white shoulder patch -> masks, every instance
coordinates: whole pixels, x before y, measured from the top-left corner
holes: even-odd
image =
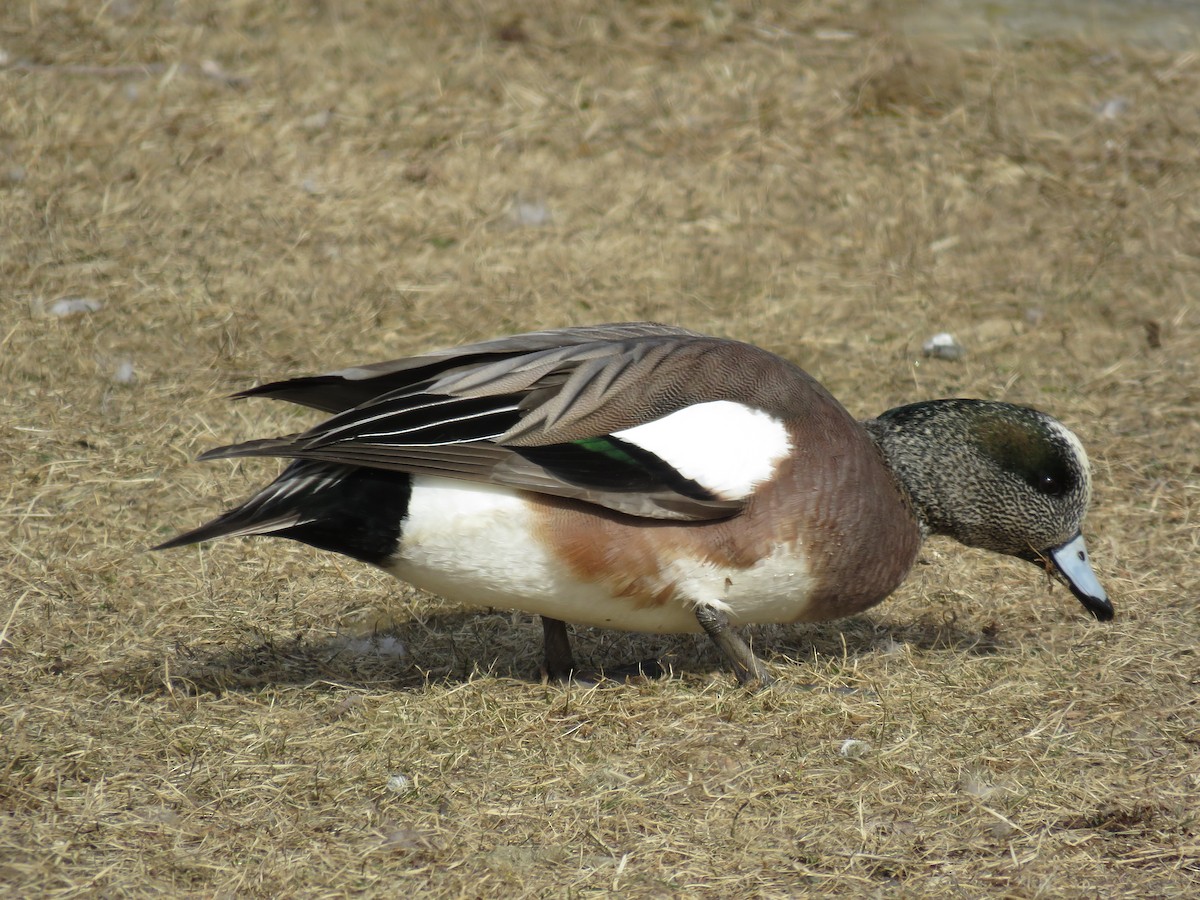
[[[690,406],[652,422],[619,432],[614,435],[656,455],[676,469],[681,475],[696,482],[723,500],[736,500],[749,496],[757,486],[773,476],[779,464],[793,449],[785,424],[763,411],[731,401],[714,401]]]

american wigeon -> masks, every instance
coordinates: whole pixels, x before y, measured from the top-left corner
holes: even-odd
[[[274,534],[354,557],[435,594],[479,605],[523,610],[544,617],[547,672],[561,678],[575,669],[563,622],[664,634],[703,630],[721,648],[742,683],[769,681],[769,674],[730,625],[828,620],[849,615],[881,602],[904,580],[926,535],[939,534],[1054,569],[1096,619],[1112,619],[1113,608],[1088,563],[1081,527],[1091,496],[1085,449],[1064,425],[1040,411],[1004,403],[961,399],[915,402],[860,423],[817,381],[787,360],[752,345],[656,324],[634,323],[536,332],[251,388],[234,396],[282,399],[334,414],[305,433],[211,449],[201,459],[276,455],[294,460],[276,480],[237,508],[160,546],[158,550],[229,535]]]

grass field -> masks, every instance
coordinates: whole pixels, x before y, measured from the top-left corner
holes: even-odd
[[[1200,885],[1200,55],[1073,37],[953,46],[905,39],[880,3],[531,2],[338,2],[34,2],[7,5],[0,25],[0,892],[12,896],[784,897],[1194,897]],[[744,693],[702,638],[577,631],[577,653],[594,666],[659,655],[674,671],[662,681],[563,687],[538,682],[541,629],[533,618],[447,606],[349,561],[285,542],[236,541],[154,555],[144,549],[208,518],[277,472],[272,462],[194,464],[194,455],[216,444],[296,430],[312,418],[287,407],[222,399],[237,388],[520,330],[628,319],[654,319],[752,341],[797,360],[862,418],[922,397],[975,396],[1027,403],[1057,414],[1083,437],[1095,465],[1096,497],[1086,529],[1095,567],[1119,611],[1102,625],[1031,566],[933,540],[904,586],[885,604],[854,620],[752,633],[783,688]],[[950,330],[968,351],[960,361],[924,359],[922,341]]]

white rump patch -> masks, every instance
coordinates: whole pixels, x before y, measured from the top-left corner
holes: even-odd
[[[651,422],[612,435],[653,453],[673,467],[683,476],[700,484],[721,499],[736,500],[749,496],[757,486],[773,476],[779,463],[793,450],[785,424],[763,411],[731,401],[713,401],[690,406]]]

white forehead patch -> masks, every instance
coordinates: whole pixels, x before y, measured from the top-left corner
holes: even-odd
[[[1091,492],[1091,471],[1090,462],[1084,447],[1075,434],[1058,420],[1049,417],[1049,427],[1060,436],[1072,450],[1078,460],[1084,482],[1086,495],[1090,500]]]
[[[785,424],[763,411],[731,401],[713,401],[690,406],[652,422],[619,432],[612,435],[652,453],[676,469],[681,475],[698,483],[721,499],[734,500],[748,497],[757,486],[773,476],[779,464],[793,450]]]

